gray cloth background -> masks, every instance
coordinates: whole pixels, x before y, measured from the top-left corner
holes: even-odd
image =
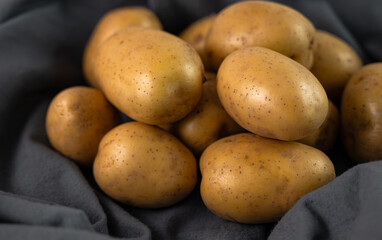
[[[67,87],[75,85],[85,85],[81,70],[81,60],[84,46],[97,20],[108,10],[122,5],[146,5],[157,13],[167,31],[177,33],[193,20],[216,11],[235,1],[225,0],[210,1],[194,0],[153,0],[149,1],[95,0],[0,0],[0,200],[0,239],[87,239],[102,240],[118,238],[131,239],[314,239],[382,239],[382,161],[355,166],[345,154],[339,141],[335,151],[329,154],[335,165],[338,177],[331,183],[303,197],[279,222],[270,224],[248,225],[229,222],[216,217],[204,207],[197,187],[187,199],[171,207],[154,210],[139,209],[119,204],[104,195],[95,184],[91,172],[83,171],[69,160],[53,150],[48,141],[44,127],[44,119],[49,102],[56,93]],[[343,38],[357,50],[365,62],[382,61],[382,0],[334,0],[328,1],[310,0],[280,1],[299,10],[312,20],[316,27],[332,32]]]

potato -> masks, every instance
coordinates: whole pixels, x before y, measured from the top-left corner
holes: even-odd
[[[188,26],[179,36],[184,40],[192,45],[199,54],[201,58],[206,69],[211,69],[206,53],[205,48],[206,37],[210,29],[211,25],[217,15],[213,14],[200,19],[197,21]]]
[[[309,69],[313,62],[313,55],[312,46],[315,29],[312,23],[300,13],[286,6],[276,3],[261,1],[244,1],[229,6],[221,11],[217,16],[206,39],[206,51],[209,61],[216,71],[224,58],[234,51],[246,47],[258,46],[268,48],[278,52],[295,60]]]
[[[178,140],[170,134],[156,127],[137,122],[128,122],[113,129],[105,135],[100,144],[98,153],[94,162],[93,171],[95,179],[100,188],[108,195],[114,199],[125,204],[145,208],[157,208],[169,206],[178,202],[186,197],[193,189],[196,184],[197,178],[197,166],[195,158],[189,150]]]
[[[128,116],[140,122],[155,125],[164,124],[177,121],[186,116],[197,104],[201,96],[204,68],[200,58],[197,53],[189,44],[177,37],[159,30],[136,28],[126,28],[113,35],[100,46],[95,62],[95,69],[101,88],[111,103]]]
[[[378,160],[382,159],[382,62],[377,63],[368,64],[355,73],[348,82],[343,93],[341,105],[342,135],[342,139],[346,150],[350,157],[357,162],[361,163]]]
[[[328,111],[328,100],[325,92],[322,86],[310,71],[301,65],[289,58],[272,50],[260,47],[252,47],[238,50],[230,54],[223,62],[218,72],[217,79],[217,89],[219,97],[223,106],[229,115],[242,127],[254,133],[265,137],[283,140],[296,140],[307,136],[317,130],[324,121]]]
[[[99,143],[104,135],[121,121],[119,113],[107,100],[99,90],[89,87],[76,86],[64,90],[54,97],[49,106],[46,117],[46,129],[47,135],[52,146],[58,151],[64,155],[72,159],[82,167],[91,167],[97,152]]]
[[[196,156],[199,156],[206,147],[218,139],[230,135],[245,131],[225,112],[216,93],[216,75],[207,74],[207,81],[203,83],[203,92],[201,100],[193,111],[183,119],[169,127],[166,128],[180,139]]]
[[[321,30],[316,32],[313,48],[314,52],[314,62],[311,71],[321,83],[326,91],[329,98],[336,102],[340,100],[341,95],[346,83],[354,73],[362,67],[362,61],[356,52],[352,48],[352,47],[339,38],[327,32]]]
[[[333,165],[329,158],[319,150],[297,142],[287,142],[265,138],[249,133],[243,133],[221,139],[212,144],[203,152],[200,162],[202,178],[200,190],[203,201],[209,210],[215,214],[227,220],[251,224],[277,221],[304,195],[332,181],[336,177]]]
[[[340,118],[339,113],[336,106],[329,100],[329,108],[328,113],[322,125],[313,133],[302,139],[298,140],[298,142],[314,147],[323,151],[327,151],[333,149],[338,135]]]
[[[156,29],[162,30],[162,26],[159,20],[155,14],[150,10],[146,8],[138,6],[132,6],[130,7],[122,7],[112,10],[104,15],[98,23],[95,28],[87,44],[84,52],[83,61],[83,70],[85,77],[89,84],[99,89],[99,85],[93,71],[94,58],[97,50],[100,44],[102,43],[108,38],[120,30],[127,27],[138,27]]]

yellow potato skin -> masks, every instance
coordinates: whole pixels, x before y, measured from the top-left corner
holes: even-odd
[[[349,156],[355,161],[359,163],[380,160],[382,157],[382,75],[382,62],[366,65],[354,74],[348,82],[343,93],[341,105],[342,141]]]
[[[115,126],[121,122],[120,116],[118,112],[107,100],[99,90],[89,87],[76,86],[64,90],[55,96],[49,106],[46,117],[46,131],[50,142],[54,148],[64,155],[72,159],[82,167],[91,167],[97,152],[99,143],[104,135]]]
[[[108,132],[102,140],[99,146],[99,151],[94,162],[93,171],[95,179],[98,185],[107,195],[120,202],[133,206],[145,208],[157,208],[169,206],[178,202],[186,197],[193,189],[197,180],[197,166],[195,158],[189,150],[178,140],[170,134],[156,127],[137,122],[128,122],[117,127]]]
[[[98,47],[108,38],[120,30],[127,27],[138,27],[156,29],[161,30],[162,26],[161,23],[155,14],[150,10],[146,8],[138,6],[133,6],[129,7],[122,7],[112,10],[104,15],[97,24],[85,48],[83,59],[83,70],[85,77],[89,84],[99,89],[99,85],[93,71],[94,58],[95,58]]]
[[[289,141],[300,139],[307,136],[317,130],[324,121],[328,111],[328,100],[325,92],[322,86],[310,71],[301,65],[289,58],[272,50],[260,47],[252,47],[239,50],[229,55],[223,62],[217,74],[217,91],[222,104],[229,115],[242,127],[253,133],[266,137]]]
[[[322,152],[309,146],[295,142],[287,142],[265,138],[249,133],[243,133],[221,139],[210,145],[203,153],[200,160],[200,166],[202,177],[200,190],[203,202],[213,213],[227,220],[250,224],[266,223],[279,220],[302,196],[332,181],[336,177],[333,165],[329,158]]]
[[[341,95],[346,83],[354,73],[362,67],[362,61],[353,48],[341,39],[330,33],[320,30],[316,31],[313,48],[314,54],[314,63],[311,69],[311,71],[317,78],[320,81],[327,93],[328,97],[334,101],[340,100]]]
[[[207,77],[207,81],[203,83],[203,92],[201,100],[193,111],[183,119],[171,126],[168,130],[178,137],[196,156],[200,156],[204,149],[209,145],[218,139],[223,137],[245,131],[226,113],[222,106],[216,92],[216,75],[210,74]]]
[[[95,69],[102,90],[113,105],[133,119],[149,124],[157,125],[175,122],[186,116],[197,104],[201,96],[204,68],[200,58],[196,51],[187,43],[176,36],[157,30],[138,28],[127,28],[115,34],[101,45],[95,63]]]
[[[206,37],[214,20],[216,16],[217,15],[213,14],[200,19],[196,21],[190,25],[184,30],[183,30],[179,36],[181,38],[192,45],[199,54],[201,58],[206,69],[211,69],[205,49],[205,47]]]
[[[333,149],[339,132],[340,116],[337,107],[333,103],[333,102],[329,100],[329,108],[328,113],[322,125],[313,133],[304,138],[296,141],[314,147],[323,151],[327,151]]]
[[[291,58],[297,61],[309,69],[313,63],[313,55],[312,46],[315,29],[312,23],[300,13],[289,7],[276,3],[261,1],[243,1],[231,5],[224,9],[216,16],[206,40],[206,51],[213,69],[217,70],[224,58],[236,50],[247,47],[258,46],[271,49]]]

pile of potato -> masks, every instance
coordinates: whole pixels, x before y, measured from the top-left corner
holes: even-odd
[[[304,195],[332,181],[335,177],[334,165],[323,152],[333,148],[339,131],[340,115],[335,105],[341,103],[342,134],[345,147],[351,157],[360,162],[377,160],[382,157],[382,136],[379,132],[382,126],[382,62],[362,67],[362,60],[349,45],[332,34],[315,29],[312,23],[300,13],[282,4],[259,1],[244,1],[227,7],[217,14],[206,17],[192,24],[177,37],[162,30],[162,25],[153,12],[142,7],[125,7],[108,12],[98,23],[86,47],[83,62],[84,75],[91,87],[73,87],[60,92],[50,104],[46,119],[47,134],[53,147],[83,167],[92,167],[96,182],[103,191],[117,201],[137,207],[154,208],[170,206],[185,198],[194,188],[198,181],[198,164],[201,174],[200,192],[204,203],[215,214],[225,219],[245,223],[264,223],[278,220]],[[136,121],[121,124],[120,111]]]

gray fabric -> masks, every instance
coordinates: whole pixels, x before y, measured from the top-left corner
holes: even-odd
[[[107,0],[68,0],[54,1],[20,0],[0,0],[0,205],[0,239],[113,239],[117,238],[134,239],[267,239],[358,239],[377,239],[382,237],[381,225],[382,215],[382,161],[355,166],[343,151],[339,141],[336,150],[329,154],[335,165],[338,176],[332,183],[305,196],[277,223],[253,225],[239,224],[223,220],[210,213],[201,201],[198,187],[185,200],[171,207],[155,210],[139,209],[119,204],[104,195],[95,184],[91,172],[81,170],[69,160],[52,149],[48,142],[44,127],[45,113],[50,100],[59,91],[69,86],[85,84],[81,70],[81,59],[84,46],[97,20],[107,11],[118,6],[129,5],[145,5],[153,9],[163,22],[166,30],[177,33],[193,20],[218,10],[235,1],[227,0],[212,1],[164,0],[137,1]],[[378,0],[353,1],[337,0],[327,1],[311,0],[281,1],[303,12],[317,27],[334,33],[343,38],[355,48],[366,62],[382,60],[382,2]]]
[[[375,162],[358,166],[346,172],[330,184],[311,193],[302,198],[299,202],[295,204],[294,208],[286,214],[276,226],[271,234],[270,239],[285,239],[284,235],[289,237],[286,239],[381,239],[382,235],[381,220],[382,207],[381,203],[382,195],[381,179],[382,173],[381,162]]]

